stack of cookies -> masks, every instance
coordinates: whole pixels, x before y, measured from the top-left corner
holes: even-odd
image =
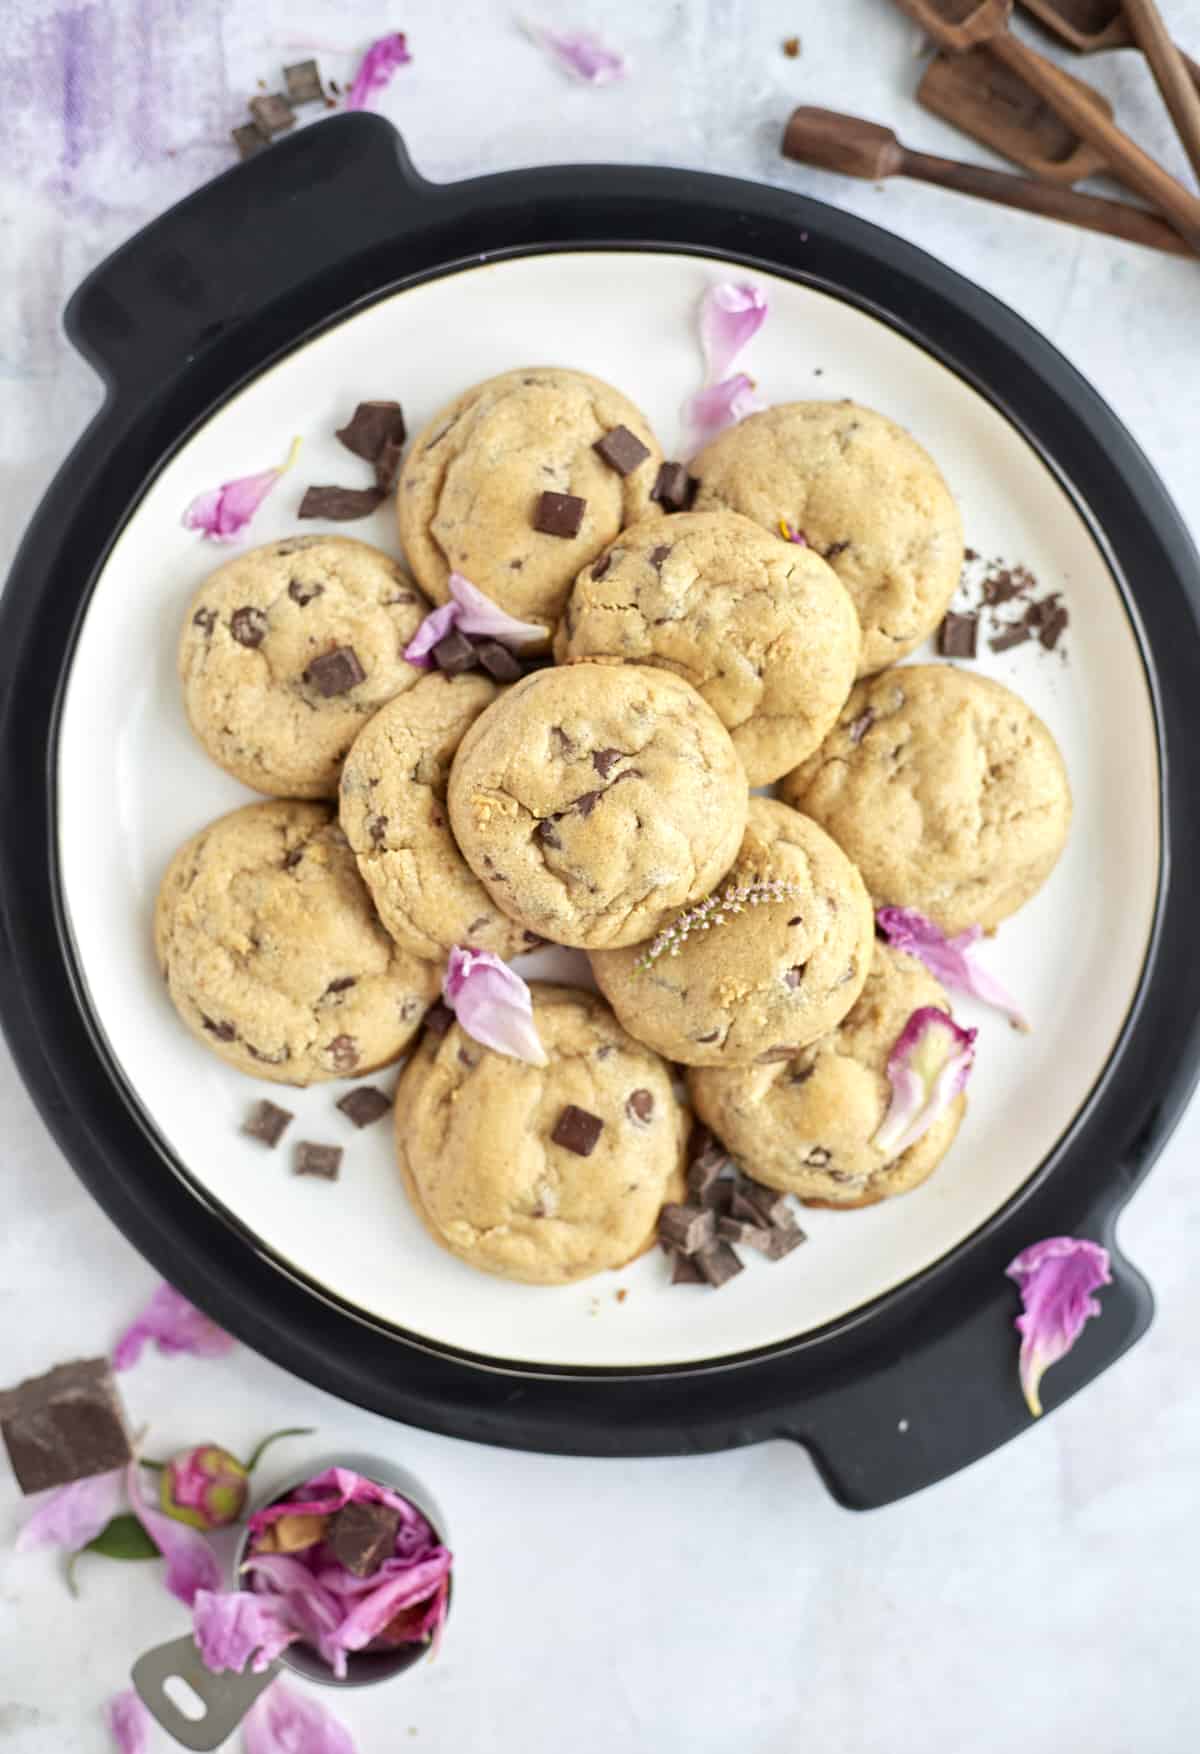
[[[240,555],[211,575],[190,604],[179,656],[188,719],[212,758],[271,801],[251,804],[196,835],[175,857],[159,894],[157,948],[172,999],[197,1038],[245,1073],[296,1084],[359,1075],[413,1051],[399,1083],[395,1127],[404,1188],[433,1239],[472,1266],[527,1283],[560,1284],[626,1263],[653,1243],[662,1207],[682,1200],[690,1104],[751,1178],[812,1203],[859,1207],[917,1185],[938,1165],[962,1119],[961,1095],[909,1149],[890,1157],[873,1143],[888,1105],[887,1057],[913,1011],[950,1002],[919,961],[876,943],[876,907],[915,908],[947,933],[997,925],[1045,881],[1066,839],[1071,800],[1062,761],[1048,729],[1011,691],[946,664],[893,667],[938,627],[958,582],[964,549],[958,509],[930,456],[889,419],[848,402],[779,405],[724,432],[687,466],[666,461],[643,415],[616,389],[575,371],[529,367],[462,393],[414,439],[397,488],[400,541],[414,578],[388,554],[338,535],[298,535]],[[509,961],[546,942],[586,952],[598,990],[532,983],[532,1017],[547,1063],[535,1066],[480,1044],[438,999],[450,951],[467,947]],[[433,607],[449,603],[453,573],[541,636],[513,651],[451,631],[423,669],[403,655]]]

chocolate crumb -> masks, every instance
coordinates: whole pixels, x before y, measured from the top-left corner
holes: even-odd
[[[612,768],[622,757],[624,752],[615,748],[605,748],[605,749],[593,751],[591,759],[594,767],[602,779],[607,779]]]
[[[801,42],[797,35],[784,40],[782,46],[783,54],[788,58],[794,59],[800,56],[801,50]]]
[[[567,539],[574,538],[580,530],[586,508],[586,500],[576,495],[547,491],[540,494],[533,518],[533,527],[542,533]]]
[[[341,1148],[302,1140],[296,1147],[294,1167],[296,1175],[307,1175],[335,1181],[339,1175],[343,1152]]]
[[[353,489],[335,485],[313,485],[306,489],[299,506],[297,515],[301,518],[323,518],[332,521],[353,521],[368,516],[376,510],[385,496],[385,491],[377,486],[365,489]]]
[[[217,613],[210,608],[201,607],[195,613],[192,618],[193,625],[200,627],[206,635],[210,637],[217,620]]]
[[[582,1157],[591,1156],[605,1124],[601,1118],[573,1104],[568,1104],[563,1108],[550,1135],[552,1142]]]
[[[352,1072],[359,1063],[360,1053],[357,1039],[348,1034],[339,1034],[332,1039],[328,1045],[327,1051],[331,1063],[336,1070],[343,1072]]]
[[[651,551],[648,557],[650,565],[657,571],[661,571],[662,566],[672,550],[671,544],[660,544]]]
[[[221,1042],[234,1042],[237,1038],[237,1031],[231,1023],[224,1021],[215,1021],[206,1017],[202,1017],[203,1028]]]
[[[272,1149],[278,1144],[285,1130],[294,1118],[294,1114],[265,1099],[258,1103],[247,1118],[242,1131]]]
[[[338,1099],[336,1105],[357,1128],[363,1128],[374,1123],[390,1111],[392,1105],[388,1097],[374,1086],[360,1086]]]

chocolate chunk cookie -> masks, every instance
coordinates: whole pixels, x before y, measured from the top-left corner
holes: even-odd
[[[540,1069],[489,1051],[454,1024],[441,1037],[429,1030],[402,1076],[396,1104],[398,1159],[410,1201],[435,1242],[473,1267],[507,1278],[539,1285],[560,1285],[626,1264],[651,1244],[662,1204],[682,1198],[686,1120],[666,1063],[625,1034],[600,998],[582,991],[536,983],[532,988],[534,1021],[549,1062]]]
[[[871,674],[910,652],[936,628],[957,586],[963,559],[963,534],[958,508],[933,460],[907,432],[880,414],[849,401],[784,403],[752,416],[718,436],[690,465],[700,482],[694,509],[732,508],[778,534],[782,519],[834,568],[855,604],[864,637],[858,674]]]
[[[1071,795],[1062,757],[1048,728],[1019,697],[998,683],[948,665],[905,666],[857,685],[823,747],[781,783],[781,796],[822,824],[859,867],[876,904],[912,907],[929,916],[948,934],[975,924],[992,927],[1023,905],[1046,881],[1064,846],[1071,818]]]
[[[379,924],[357,870],[352,852],[328,805],[274,800],[248,806],[223,817],[189,840],[174,857],[161,884],[155,918],[156,951],[171,999],[195,1036],[228,1063],[252,1076],[295,1085],[364,1074],[390,1062],[402,1054],[441,985],[438,969],[399,950]]]
[[[618,390],[584,373],[552,367],[530,367],[500,375],[470,389],[444,408],[415,439],[400,479],[397,501],[401,541],[419,583],[436,602],[446,602],[448,573],[455,569],[516,618],[554,628],[577,572],[611,542],[623,526],[655,511],[649,496],[663,457],[645,418]],[[623,473],[632,452],[617,448],[618,468],[595,447],[623,427],[648,454]]]
[[[694,689],[667,671],[609,662],[584,662],[529,675],[488,708],[466,732],[454,762],[448,792],[451,823],[463,855],[499,907],[527,928],[559,944],[589,948],[634,943],[653,935],[668,916],[710,892],[732,862],[740,842],[747,804],[746,778],[727,731]]]
[[[785,543],[740,515],[721,511],[651,519],[629,529],[578,576],[556,637],[555,654],[560,662],[576,656],[603,655],[661,666],[685,678],[701,693],[729,731],[752,786],[770,783],[815,749],[832,726],[854,682],[862,639],[853,603],[831,569],[812,549]]]
[[[965,1111],[966,1095],[960,1095],[913,1146],[892,1159],[871,1143],[890,1106],[891,1088],[886,1072],[887,1059],[913,1011],[932,1005],[949,1012],[951,1006],[938,982],[913,958],[877,944],[867,981],[857,1002],[838,1026],[788,1061],[733,1069],[699,1068],[689,1071],[689,1088],[697,1114],[722,1140],[736,1161],[757,1180],[814,1204],[845,1208],[869,1205],[916,1187],[933,1172],[953,1142]]]
[[[451,676],[433,671],[378,712],[360,732],[347,759],[341,781],[340,819],[384,926],[404,951],[441,963],[456,943],[510,957],[538,942],[537,937],[501,912],[461,856],[449,826],[445,794],[451,763],[467,728],[502,691],[478,672]]]
[[[752,797],[745,834],[736,862],[714,903],[675,920],[662,944],[591,953],[591,963],[598,984],[624,1026],[639,1039],[676,1062],[694,1066],[770,1065],[789,1059],[837,1024],[859,997],[870,966],[874,939],[873,913],[860,875],[822,829],[781,802]]]
[[[415,684],[422,672],[405,661],[402,652],[430,608],[397,561],[367,544],[340,536],[304,535],[284,539],[235,556],[209,576],[188,607],[177,659],[188,718],[197,737],[217,764],[257,791],[279,796],[336,797],[342,761],[362,724],[384,703]]]

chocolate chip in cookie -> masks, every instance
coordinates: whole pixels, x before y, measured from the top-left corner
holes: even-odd
[[[563,1108],[550,1135],[552,1142],[580,1156],[586,1157],[591,1155],[605,1124],[600,1117],[573,1104],[568,1104]]]
[[[305,581],[294,578],[288,584],[288,597],[302,607],[306,606],[324,593],[324,587],[318,583]]]
[[[629,428],[619,424],[603,436],[592,448],[614,469],[623,477],[627,476],[651,455],[650,451]]]
[[[534,528],[542,533],[568,539],[573,538],[579,533],[586,508],[586,500],[578,496],[550,491],[545,491],[540,495],[533,520]]]
[[[496,681],[507,683],[518,680],[522,673],[522,666],[516,656],[497,640],[484,638],[473,641],[479,663],[486,673]]]
[[[479,656],[472,642],[456,628],[452,628],[432,649],[431,654],[439,670],[448,675],[459,675],[478,667]]]
[[[230,623],[230,629],[235,642],[249,648],[256,648],[261,644],[268,630],[268,621],[264,612],[254,607],[244,606],[234,611]]]
[[[304,674],[304,679],[324,697],[329,698],[346,693],[366,679],[366,673],[352,647],[345,646],[336,648],[312,660]]]

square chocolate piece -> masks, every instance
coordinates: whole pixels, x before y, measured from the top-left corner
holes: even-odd
[[[20,1490],[26,1495],[62,1486],[127,1465],[133,1453],[115,1383],[107,1358],[69,1362],[0,1393],[0,1431]]]
[[[519,679],[522,674],[522,666],[516,656],[506,647],[496,640],[488,638],[474,640],[475,649],[479,662],[488,675],[501,683],[509,683]]]
[[[977,654],[978,618],[971,614],[959,614],[951,611],[946,614],[938,630],[936,646],[939,655],[950,658],[974,659]]]
[[[743,1270],[744,1265],[732,1247],[726,1242],[719,1240],[691,1258],[698,1267],[704,1279],[711,1287],[718,1289]]]
[[[388,400],[359,402],[350,420],[343,428],[337,430],[335,435],[348,450],[374,464],[389,441],[403,444],[407,432],[400,403]]]
[[[332,1181],[338,1179],[343,1152],[342,1148],[302,1140],[296,1147],[295,1160],[295,1174],[300,1175],[309,1175]]]
[[[661,466],[650,494],[651,499],[661,504],[669,511],[676,512],[688,509],[699,485],[698,479],[690,475],[685,464],[674,462],[664,462]]]
[[[244,1133],[271,1148],[278,1144],[285,1130],[294,1118],[294,1114],[266,1099],[257,1104],[248,1117],[242,1129]]]
[[[290,103],[282,94],[267,94],[251,99],[248,106],[255,123],[261,132],[269,138],[294,126],[296,119]]]
[[[694,1259],[671,1251],[672,1270],[670,1284],[702,1284],[707,1283]]]
[[[479,663],[479,656],[472,642],[458,629],[452,627],[432,649],[430,654],[439,670],[448,675],[462,674],[477,667]]]
[[[605,1125],[600,1117],[573,1104],[568,1104],[563,1109],[550,1135],[552,1142],[583,1157],[590,1156]]]
[[[580,530],[586,508],[586,499],[573,495],[547,491],[542,493],[538,501],[533,521],[534,528],[543,533],[564,538],[574,538]]]
[[[381,1503],[349,1502],[336,1513],[329,1527],[327,1540],[335,1556],[346,1569],[359,1578],[372,1577],[394,1553],[400,1518],[399,1510]]]
[[[324,92],[316,60],[310,59],[303,62],[284,67],[283,72],[288,99],[293,106],[324,100]]]
[[[665,1204],[659,1216],[658,1235],[661,1241],[680,1253],[690,1256],[711,1245],[715,1235],[715,1214],[711,1208],[673,1203]]]
[[[314,659],[304,673],[304,679],[318,690],[323,697],[330,698],[346,693],[365,679],[365,673],[352,647],[338,647]]]
[[[622,477],[629,476],[650,454],[649,448],[626,426],[620,424],[606,433],[593,447],[600,457]]]
[[[244,160],[253,156],[265,148],[269,143],[268,139],[253,122],[235,128],[231,131],[233,140],[238,150],[239,157]]]
[[[374,1123],[391,1110],[392,1104],[388,1097],[374,1086],[360,1086],[338,1099],[336,1106],[360,1129]]]

